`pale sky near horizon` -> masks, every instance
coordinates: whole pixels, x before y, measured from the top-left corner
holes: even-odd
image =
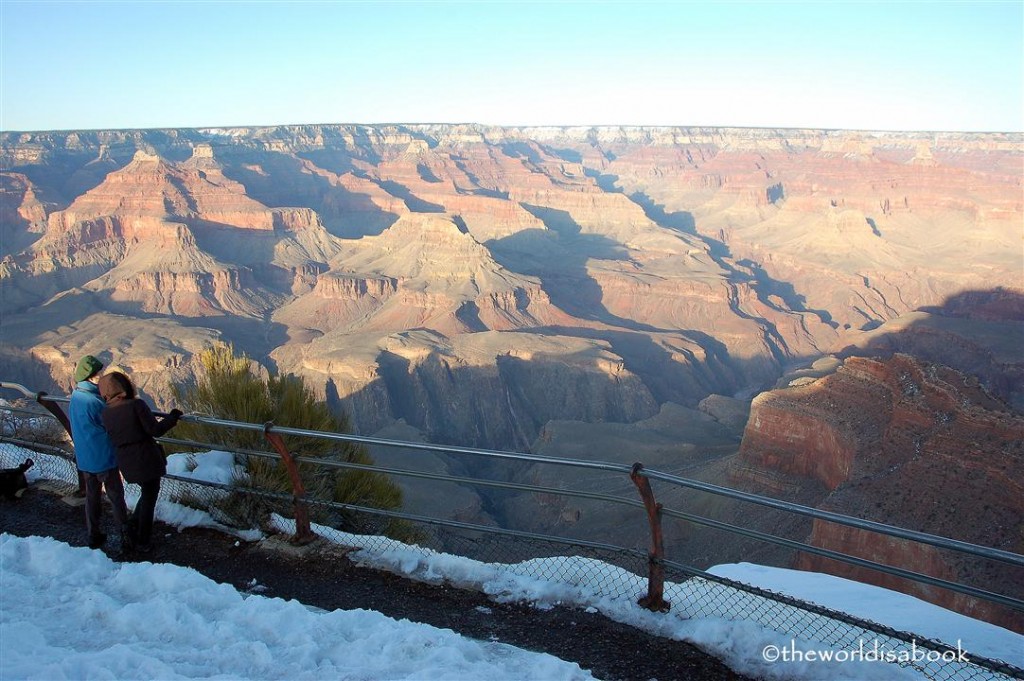
[[[837,128],[879,130],[1024,131],[1024,0],[989,2],[482,2],[285,2],[0,0],[0,131],[29,130],[199,127],[317,123],[477,123],[497,125],[655,125]]]

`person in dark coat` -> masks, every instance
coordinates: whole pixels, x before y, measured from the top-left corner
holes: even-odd
[[[102,415],[103,424],[114,445],[119,469],[127,482],[141,485],[141,495],[129,519],[129,525],[137,549],[143,552],[149,551],[155,509],[162,476],[166,473],[166,460],[163,448],[153,439],[163,435],[177,424],[183,412],[176,409],[159,421],[146,403],[137,397],[134,386],[125,374],[111,371],[99,379],[99,393],[107,403]]]
[[[101,531],[102,505],[102,496],[104,489],[110,502],[117,532],[121,535],[122,550],[130,544],[130,534],[127,523],[128,519],[121,476],[117,466],[114,447],[101,421],[105,405],[97,387],[96,378],[105,365],[93,355],[86,355],[78,361],[74,374],[75,388],[72,393],[69,406],[69,417],[77,467],[84,482],[86,503],[85,508],[87,539],[90,548],[101,548],[106,542],[106,534]]]

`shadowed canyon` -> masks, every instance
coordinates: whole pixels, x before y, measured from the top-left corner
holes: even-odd
[[[167,407],[171,384],[191,380],[197,353],[216,340],[228,341],[268,369],[301,375],[363,434],[630,463],[1024,554],[1024,135],[994,133],[914,133],[712,128],[500,128],[472,125],[311,126],[0,134],[0,376],[46,391],[67,391],[76,359],[90,352],[130,372],[148,398]],[[584,539],[618,531],[616,519],[594,514],[585,502],[539,509],[453,484],[442,494],[408,482],[408,503],[442,505],[451,517],[481,522],[513,513],[541,530],[559,522]],[[799,539],[950,578],[979,570],[942,555],[912,555],[900,544],[867,546],[857,534],[765,515],[752,522]],[[688,531],[676,555],[697,565],[740,559],[835,570],[810,556],[756,551],[705,532]],[[465,461],[378,451],[377,460],[457,473]],[[526,467],[501,474],[553,487],[567,473]],[[726,520],[750,510],[698,497],[685,503]],[[1020,628],[1021,622],[924,592],[947,605]],[[1023,589],[1024,580],[994,566],[985,579]]]

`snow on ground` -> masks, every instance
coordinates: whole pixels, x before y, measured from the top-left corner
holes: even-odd
[[[309,608],[296,601],[242,594],[230,586],[217,583],[191,569],[165,564],[112,562],[104,553],[40,537],[21,538],[2,533],[0,549],[0,679],[66,679],[337,679],[341,680],[446,679],[473,681],[529,678],[572,681],[594,678],[576,664],[499,643],[476,641],[436,627],[390,618],[370,610],[325,611]]]
[[[99,552],[55,546],[48,540],[19,541],[4,536],[2,574],[3,584],[0,678],[20,678],[23,674],[8,674],[7,648],[15,641],[45,647],[48,672],[38,677],[54,678],[79,664],[114,665],[102,651],[110,647],[161,678],[184,678],[219,674],[231,678],[276,676],[271,665],[284,636],[296,651],[288,661],[288,678],[327,676],[347,679],[408,678],[414,669],[434,669],[433,678],[587,678],[577,667],[545,656],[527,661],[518,657],[529,653],[470,642],[451,633],[394,622],[377,613],[317,613],[297,603],[240,594],[182,568],[167,565],[113,564]],[[540,608],[561,604],[585,608],[657,635],[696,644],[743,674],[770,679],[920,679],[926,676],[915,669],[883,661],[835,656],[837,649],[821,642],[796,639],[743,617],[757,597],[700,579],[665,586],[674,603],[670,614],[652,613],[636,605],[634,596],[610,597],[601,589],[610,579],[631,586],[630,594],[645,593],[645,579],[591,558],[536,559],[513,565],[490,564],[410,546],[385,538],[347,535],[332,529],[313,527],[321,535],[352,546],[374,545],[348,554],[357,563],[427,581],[442,581],[480,589],[498,601],[528,601]],[[997,658],[1024,668],[1024,636],[963,616],[904,594],[827,575],[741,563],[711,568],[714,574],[800,598],[926,638],[941,640],[968,653]],[[221,452],[170,456],[169,469],[181,477],[226,482],[234,472],[232,457]],[[181,527],[220,525],[203,512],[161,499],[156,512],[162,521]],[[87,637],[72,636],[72,647],[60,647],[67,630],[86,630],[96,619],[122,633],[90,648]],[[710,588],[720,590],[732,606],[711,617],[687,609]],[[80,563],[90,568],[60,589],[54,581]],[[793,608],[786,618],[807,623],[818,616]],[[91,596],[80,604],[58,594],[78,591]],[[276,624],[294,618],[311,618],[307,624],[282,628]],[[279,531],[294,532],[293,521],[275,518]],[[540,574],[573,575],[567,582],[536,578]],[[338,641],[351,641],[353,650],[337,651]],[[37,617],[42,607],[53,609],[53,617]],[[50,556],[41,562],[24,557],[34,553]],[[429,658],[412,663],[410,657],[422,654]],[[51,569],[50,563],[64,564],[65,570]],[[149,585],[134,589],[124,581]],[[558,571],[545,563],[560,560]],[[20,589],[29,596],[8,597]],[[874,641],[862,641],[869,654]],[[219,657],[220,648],[235,651]],[[242,538],[259,539],[258,531]]]
[[[388,570],[429,582],[445,580],[462,587],[480,589],[499,602],[529,602],[539,608],[567,605],[598,611],[609,618],[667,638],[692,642],[741,673],[759,678],[822,681],[828,679],[930,679],[929,673],[883,661],[835,656],[839,649],[823,643],[791,637],[747,619],[761,597],[696,578],[681,584],[666,583],[665,592],[672,595],[672,610],[667,614],[653,613],[637,605],[634,598],[602,595],[603,586],[609,582],[634,583],[630,594],[639,595],[646,593],[646,580],[625,570],[594,559],[580,557],[535,559],[512,565],[491,564],[402,544],[385,538],[374,538],[374,546],[390,541],[390,549],[358,550],[347,557],[366,567]],[[745,563],[716,566],[708,572],[806,600],[922,637],[941,640],[967,653],[991,657],[1024,667],[1024,636],[985,622],[975,620],[905,594],[828,575]],[[824,617],[774,602],[771,619],[814,631],[813,623]],[[734,606],[717,617],[696,614],[687,608],[705,598],[709,590]],[[314,531],[344,545],[359,546],[369,538],[314,526]],[[863,638],[864,652],[897,655],[886,638]],[[294,521],[278,517],[273,520],[278,530],[294,534]],[[536,578],[538,574],[572,576],[572,582]],[[842,626],[826,620],[824,630],[834,630]],[[817,658],[833,655],[832,661]],[[967,676],[980,671],[974,667]]]
[[[770,567],[747,563],[714,566],[708,571],[713,574],[788,595],[838,611],[888,626],[899,631],[912,632],[922,637],[945,642],[954,647],[959,643],[964,650],[974,654],[1002,660],[1024,669],[1024,637],[1006,629],[980,621],[902,593],[826,574]]]

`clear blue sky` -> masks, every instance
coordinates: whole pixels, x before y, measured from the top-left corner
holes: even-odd
[[[1001,2],[565,2],[158,2],[67,2],[0,0],[0,130],[184,127],[310,123],[388,123],[471,122],[508,125],[688,125],[845,128],[905,130],[1024,130],[1024,0]]]

